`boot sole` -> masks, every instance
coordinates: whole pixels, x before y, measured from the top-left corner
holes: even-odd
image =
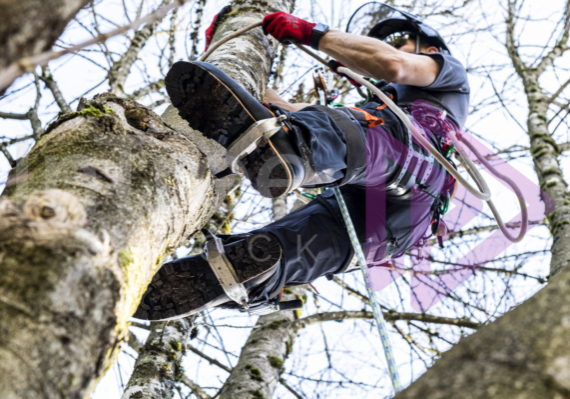
[[[204,255],[198,255],[173,262],[165,263],[155,275],[142,298],[139,306],[133,317],[145,320],[162,321],[178,319],[230,301],[216,277]],[[272,235],[257,235],[249,237],[230,246],[226,246],[226,255],[234,267],[239,282],[243,284],[274,268],[281,258],[282,250],[278,240]]]
[[[177,62],[173,66],[165,78],[166,88],[174,107],[178,109],[180,116],[188,122],[191,128],[199,131],[207,137],[214,140],[226,148],[234,141],[257,120],[248,110],[233,91],[214,74],[195,63]],[[274,198],[284,195],[290,190],[293,184],[293,174],[287,161],[287,156],[279,152],[270,138],[238,163],[248,179],[252,182],[252,186],[265,197]],[[264,166],[271,160],[270,170],[264,170]]]

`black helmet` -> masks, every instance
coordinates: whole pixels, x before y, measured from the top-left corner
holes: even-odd
[[[347,26],[347,32],[355,34],[365,35],[383,40],[394,33],[401,32],[412,32],[419,34],[420,38],[444,52],[450,54],[450,50],[444,40],[436,30],[427,25],[416,15],[403,11],[397,9],[383,3],[375,2],[370,2],[360,7],[351,17]]]

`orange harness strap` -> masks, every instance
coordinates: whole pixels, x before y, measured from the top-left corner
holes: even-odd
[[[368,122],[368,127],[372,127],[380,125],[384,125],[384,121],[382,118],[376,117],[361,109],[354,107],[349,107],[349,108],[363,113],[366,121]]]

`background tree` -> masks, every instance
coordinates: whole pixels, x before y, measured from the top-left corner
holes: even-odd
[[[206,24],[224,4],[199,0],[132,32],[93,46],[18,80],[0,100],[2,169],[19,163],[7,179],[5,194],[29,204],[19,208],[5,198],[2,203],[0,262],[2,269],[0,308],[6,325],[1,337],[4,366],[28,378],[28,384],[8,373],[5,380],[35,396],[85,396],[104,369],[113,364],[93,397],[245,397],[377,397],[392,392],[359,274],[355,273],[315,282],[316,289],[290,293],[307,299],[302,313],[287,313],[255,318],[217,310],[177,324],[132,324],[130,333],[112,329],[126,321],[140,288],[164,259],[200,252],[204,237],[192,233],[205,223],[215,231],[247,231],[273,220],[293,208],[298,193],[273,203],[256,195],[246,181],[236,187],[234,179],[213,182],[207,170],[215,172],[224,168],[223,150],[186,126],[169,106],[162,77],[175,60],[198,58]],[[566,348],[560,338],[566,333],[565,276],[563,272],[543,292],[497,322],[492,322],[546,284],[552,244],[552,275],[565,264],[566,188],[563,178],[568,127],[567,72],[564,67],[567,32],[567,3],[560,1],[545,4],[480,1],[420,1],[410,4],[397,1],[390,3],[425,16],[449,39],[454,55],[468,67],[472,89],[472,105],[467,130],[523,170],[538,172],[536,180],[556,202],[556,210],[545,220],[531,220],[535,228],[521,245],[515,245],[486,264],[464,265],[456,262],[498,227],[485,210],[470,224],[451,232],[445,250],[431,249],[432,277],[476,267],[479,272],[426,313],[412,311],[408,293],[414,285],[410,267],[425,255],[412,252],[394,266],[404,275],[380,294],[403,378],[409,384],[461,338],[479,330],[444,356],[402,396],[426,398],[426,392],[443,397],[513,397],[522,391],[539,398],[565,394]],[[257,47],[266,40],[259,30],[221,48],[211,59],[261,99],[267,81],[291,101],[314,101],[310,71],[317,64],[293,48]],[[54,47],[67,47],[129,23],[170,2],[131,0],[118,3],[102,0],[79,12]],[[361,3],[339,1],[298,3],[295,14],[343,29],[351,12]],[[262,14],[237,1],[247,13],[234,12],[217,32],[216,40],[239,27],[258,21]],[[360,98],[345,82],[328,77],[341,90],[341,101],[348,104]],[[493,184],[492,190],[503,199],[502,212],[517,208],[513,199]],[[179,153],[194,177],[179,175],[172,154]],[[29,195],[35,189],[59,188],[78,197],[80,204],[58,192]],[[196,202],[173,200],[179,195],[194,199],[201,186],[209,197]],[[87,136],[98,139],[96,150],[86,150],[80,139]],[[77,108],[83,113],[66,116],[49,129],[46,123]],[[69,266],[81,271],[77,281],[64,280]],[[37,295],[52,289],[43,284],[61,281],[56,294]],[[84,99],[105,91],[111,92],[88,104]],[[72,300],[87,292],[90,298],[76,306]],[[178,218],[174,226],[164,222],[166,214]],[[86,205],[87,224],[83,229],[83,213],[75,211]],[[147,110],[154,109],[169,125],[161,128],[161,119]],[[466,211],[470,209],[468,198],[459,196]],[[530,376],[530,366],[540,367],[543,371]],[[107,186],[129,187],[129,191],[109,190]],[[66,364],[57,363],[62,353],[69,358]],[[122,126],[126,133],[117,135],[116,126]],[[31,378],[26,363],[37,371]],[[94,320],[100,313],[109,319]],[[255,7],[274,6],[256,2]],[[50,351],[42,349],[51,341]]]

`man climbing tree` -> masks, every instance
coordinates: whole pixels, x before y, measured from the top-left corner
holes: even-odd
[[[438,232],[441,214],[455,187],[454,180],[426,151],[413,141],[404,123],[376,97],[371,96],[357,108],[339,107],[335,109],[307,104],[290,104],[268,89],[265,103],[260,103],[221,70],[205,62],[177,62],[166,76],[166,86],[173,104],[190,125],[227,148],[231,165],[234,159],[253,185],[263,196],[271,198],[282,196],[299,187],[324,188],[341,186],[360,241],[366,244],[367,264],[374,265],[398,257],[423,239],[431,223],[433,234]],[[308,205],[274,223],[246,234],[215,237],[208,234],[207,257],[195,256],[166,263],[154,277],[135,315],[142,319],[165,320],[183,317],[214,306],[237,308],[289,308],[291,304],[279,304],[279,294],[285,286],[309,283],[319,277],[350,271],[354,253],[335,197],[330,189]],[[469,87],[465,69],[451,54],[442,37],[417,17],[384,5],[385,17],[363,36],[331,30],[327,26],[308,22],[283,12],[267,15],[263,20],[264,31],[283,43],[299,43],[323,51],[338,60],[329,64],[334,71],[343,64],[378,81],[375,85],[390,95],[399,106],[419,122],[428,108],[439,118],[449,117],[450,123],[460,127],[465,123],[469,101]],[[272,121],[275,132],[256,143],[247,128],[262,121]],[[423,136],[449,157],[449,142],[420,123]]]

